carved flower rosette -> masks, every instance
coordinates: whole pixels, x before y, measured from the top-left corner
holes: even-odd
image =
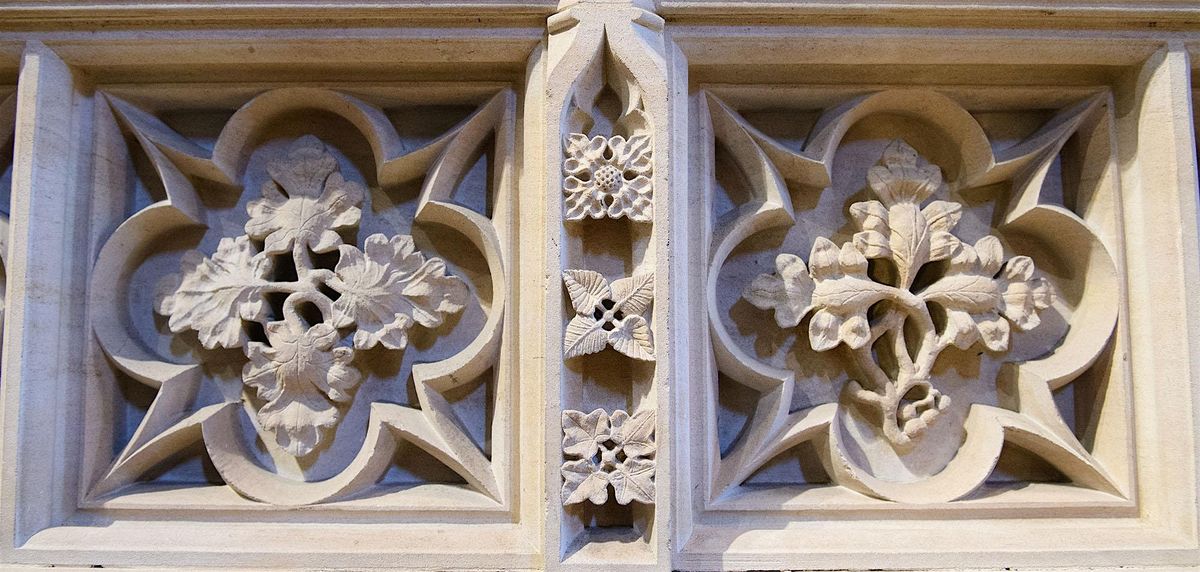
[[[421,450],[441,462],[474,496],[461,497],[473,508],[504,507],[505,452],[491,453],[485,425],[495,421],[474,411],[460,415],[453,397],[496,376],[505,301],[504,243],[495,221],[504,208],[486,208],[506,183],[502,171],[492,183],[472,175],[493,144],[498,157],[507,152],[512,94],[498,93],[439,138],[417,144],[402,136],[383,109],[336,91],[297,88],[271,91],[254,98],[230,117],[209,149],[180,134],[157,117],[116,96],[102,95],[114,129],[128,135],[152,165],[159,193],[151,193],[101,246],[91,284],[91,323],[102,351],[118,371],[157,394],[89,496],[97,502],[113,498],[199,443],[221,481],[246,498],[274,504],[297,505],[333,501],[370,491],[389,495],[385,474],[403,461],[401,452]],[[414,488],[407,482],[390,493]]]
[[[717,97],[706,93],[703,103],[712,140],[743,179],[716,172],[715,193],[743,184],[742,201],[733,200],[714,228],[707,306],[717,367],[725,379],[755,392],[743,426],[717,459],[709,492],[710,504],[746,502],[751,477],[800,444],[813,444],[828,483],[884,500],[917,503],[948,502],[1012,489],[990,486],[1004,455],[1016,449],[1057,475],[1052,480],[1122,500],[1122,485],[1063,418],[1054,392],[1076,380],[1111,351],[1120,305],[1117,266],[1103,237],[1114,236],[1103,192],[1062,193],[1061,149],[1105,117],[1102,100],[1090,97],[1070,106],[1014,142],[990,141],[985,126],[953,100],[935,92],[898,90],[875,93],[845,102],[818,119],[800,149],[777,142]],[[1093,190],[1106,183],[1095,176],[1079,184]]]

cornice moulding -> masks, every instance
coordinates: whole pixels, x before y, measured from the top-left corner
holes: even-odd
[[[1006,2],[996,0],[975,2],[919,2],[888,0],[880,2],[822,2],[763,0],[738,1],[662,0],[659,12],[666,19],[680,23],[727,22],[734,19],[740,24],[765,24],[802,23],[808,25],[900,26],[906,27],[959,26],[978,28],[1052,28],[1056,29],[1193,30],[1200,28],[1200,17],[1193,3],[1181,1],[1145,2],[1130,0],[1114,2]]]
[[[556,2],[549,0],[522,2],[483,0],[467,2],[454,1],[444,2],[356,2],[334,3],[301,0],[288,2],[233,2],[215,1],[193,2],[18,2],[0,7],[0,29],[23,30],[47,29],[198,28],[218,27],[259,28],[263,27],[344,26],[352,27],[388,25],[403,26],[426,25],[486,27],[519,24],[542,27],[547,16],[554,13]]]
[[[313,0],[229,2],[212,0],[201,2],[16,2],[0,7],[0,30],[73,29],[161,29],[228,27],[238,28],[326,26],[333,25],[350,27],[425,24],[445,26],[500,26],[517,24],[539,26],[556,11],[557,2],[550,0],[515,1],[493,0],[430,2],[407,1],[326,3]],[[921,2],[890,0],[879,2],[850,2],[775,0],[724,1],[720,0],[659,0],[658,14],[677,24],[726,23],[765,25],[787,24],[928,27],[953,25],[973,28],[1166,31],[1191,31],[1200,29],[1200,17],[1193,3],[1182,0],[1147,2],[1129,0],[1106,2],[1006,2],[995,0],[976,2]]]

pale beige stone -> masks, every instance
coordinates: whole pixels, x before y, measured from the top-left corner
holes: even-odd
[[[290,3],[205,1],[188,3],[18,2],[0,6],[0,187],[11,187],[11,205],[0,205],[0,568],[576,570],[931,569],[1194,569],[1200,566],[1196,380],[1200,378],[1200,227],[1195,136],[1200,24],[1188,0],[1018,3],[617,0]]]

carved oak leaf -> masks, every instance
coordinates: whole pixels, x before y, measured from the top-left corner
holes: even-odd
[[[236,238],[222,238],[217,249],[210,259],[196,250],[188,251],[181,259],[181,273],[168,276],[159,287],[156,303],[156,312],[169,317],[168,326],[172,332],[178,333],[191,328],[197,331],[200,342],[207,349],[241,347],[247,339],[242,320],[264,321],[268,315],[261,288],[266,286],[272,270],[271,258],[258,253],[249,239],[243,236]]]
[[[427,260],[416,248],[411,235],[397,235],[389,239],[381,234],[373,234],[364,241],[365,252],[351,245],[339,246],[340,258],[327,284],[341,294],[333,304],[333,325],[340,328],[355,325],[354,347],[366,350],[380,344],[389,349],[405,349],[408,342],[407,332],[415,323],[428,328],[434,328],[442,324],[446,315],[463,311],[468,293],[466,284],[458,277],[447,275],[444,261],[435,257]]]
[[[901,286],[907,288],[921,267],[930,262],[949,258],[959,241],[950,233],[961,216],[961,205],[944,201],[934,201],[921,210],[920,204],[930,197],[942,184],[941,169],[933,165],[918,167],[916,150],[901,140],[895,140],[885,150],[880,165],[871,168],[868,173],[868,182],[881,201],[858,202],[850,207],[851,215],[862,230],[854,236],[855,245],[869,258],[890,258],[896,266]]]
[[[844,243],[840,249],[832,242],[822,237],[816,240],[810,254],[810,272],[816,283],[812,299],[812,306],[817,309],[810,320],[809,337],[811,348],[816,351],[825,351],[833,348],[842,342],[854,349],[864,347],[870,339],[870,326],[866,314],[871,305],[887,297],[890,290],[887,286],[876,283],[867,276],[867,259],[850,243]]]
[[[928,198],[941,186],[942,180],[940,169],[935,165],[917,166],[918,152],[904,141],[898,139],[890,142],[883,152],[881,159],[882,164],[869,168],[867,177],[869,185],[885,206],[890,207],[902,203],[919,204]]]
[[[643,222],[653,220],[651,139],[645,135],[636,135],[627,140],[622,135],[609,138],[598,136],[588,139],[586,135],[575,133],[568,136],[563,170],[565,177],[563,185],[567,220],[581,220],[585,218],[618,218],[626,216],[631,220]]]
[[[743,293],[743,297],[753,305],[764,310],[773,310],[777,324],[783,328],[795,328],[812,307],[812,298],[815,287],[815,283],[802,259],[790,253],[780,253],[775,260],[777,274],[761,274],[755,278]]]
[[[358,205],[362,202],[365,191],[358,183],[347,181],[337,172],[338,166],[336,160],[316,137],[309,135],[297,139],[290,147],[285,157],[270,160],[267,168],[273,180],[265,182],[261,190],[263,198],[249,202],[246,209],[250,217],[245,226],[246,233],[253,238],[264,240],[264,253],[273,254],[288,252],[297,246],[306,247],[317,253],[329,252],[343,242],[336,230],[356,226],[362,216]]]
[[[830,350],[842,342],[855,349],[865,346],[870,338],[870,327],[866,314],[871,305],[887,297],[890,288],[872,281],[867,275],[867,260],[852,242],[840,247],[820,236],[814,243],[810,256],[811,269],[807,269],[799,257],[785,252],[776,257],[777,274],[760,274],[743,293],[743,297],[760,309],[773,310],[779,327],[789,328],[797,326],[809,311],[816,310],[809,324],[809,341],[815,351]]]
[[[980,340],[990,351],[1000,352],[1008,349],[1010,334],[1009,320],[1022,332],[1036,327],[1040,322],[1039,311],[1049,306],[1052,297],[1049,285],[1040,278],[1035,278],[1033,261],[1024,255],[1015,257],[1002,267],[1003,253],[999,240],[993,236],[984,236],[973,246],[962,244],[952,259],[947,274],[919,293],[923,299],[941,306],[946,311],[947,323],[943,335],[948,337],[957,348],[965,349]]]
[[[567,325],[564,337],[564,359],[599,352],[609,345],[622,354],[636,359],[650,361],[655,359],[654,346],[648,322],[641,314],[648,310],[653,300],[653,272],[636,272],[632,277],[615,280],[611,286],[603,276],[593,271],[581,270],[565,270],[563,274],[564,283],[576,314]]]
[[[362,379],[361,373],[350,365],[354,350],[346,347],[333,347],[339,336],[335,328],[326,322],[306,328],[298,319],[270,322],[265,329],[270,346],[259,342],[249,342],[246,353],[250,360],[243,368],[243,382],[256,390],[259,397],[267,402],[257,413],[262,426],[275,435],[277,443],[290,454],[299,457],[308,455],[323,441],[325,434],[339,422],[341,413],[333,402],[346,402],[352,399],[351,391]]]
[[[654,502],[654,484],[655,462],[651,457],[657,452],[654,441],[655,415],[654,410],[642,410],[631,416],[625,411],[617,410],[610,415],[600,408],[587,414],[577,411],[564,411],[562,416],[564,456],[581,458],[565,461],[560,470],[564,479],[562,495],[564,505],[589,501],[595,504],[602,504],[608,500],[607,486],[612,483],[617,503],[626,504],[635,501],[649,504]]]

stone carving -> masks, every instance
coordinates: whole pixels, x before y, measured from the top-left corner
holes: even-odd
[[[263,289],[268,286],[273,264],[270,258],[258,252],[247,236],[234,238],[222,238],[215,254],[208,258],[195,249],[187,252],[182,259],[180,273],[171,275],[160,286],[156,308],[157,312],[169,317],[169,326],[172,332],[179,333],[189,329],[196,331],[201,342],[208,350],[216,347],[233,348],[246,346],[247,336],[243,321],[264,322],[268,314]]]
[[[649,504],[654,502],[655,445],[654,441],[655,415],[653,410],[643,410],[631,415],[621,410],[613,411],[611,415],[602,409],[595,409],[591,413],[569,410],[562,413],[563,438],[562,442],[563,454],[570,458],[563,463],[561,471],[563,477],[562,502],[567,505],[589,501],[597,506],[608,501],[610,484],[618,503],[624,505],[634,502]]]
[[[211,259],[194,250],[184,255],[181,274],[169,276],[167,287],[160,294],[157,311],[170,317],[170,329],[177,333],[189,328],[196,330],[205,347],[243,348],[249,360],[243,371],[243,381],[268,402],[258,411],[259,421],[288,453],[300,457],[311,454],[340,420],[341,412],[334,404],[349,401],[362,375],[352,364],[354,349],[334,346],[340,336],[338,329],[358,326],[353,335],[355,348],[367,349],[381,342],[388,349],[405,349],[407,331],[415,322],[430,328],[441,323],[443,314],[461,311],[467,292],[461,280],[445,274],[445,264],[415,251],[411,236],[372,235],[365,240],[366,253],[344,243],[336,230],[357,226],[364,189],[342,178],[335,159],[314,136],[304,136],[293,143],[284,158],[272,160],[267,168],[272,178],[261,187],[263,198],[249,202],[245,236],[223,239]],[[294,282],[273,279],[270,254],[289,253],[298,276]],[[285,293],[282,320],[268,322],[267,292]],[[325,253],[337,248],[340,255],[335,271],[315,267],[310,253]],[[243,321],[263,323],[268,343],[248,342]],[[318,308],[323,321],[309,325],[299,315],[296,306],[307,303]],[[323,284],[340,293],[335,302],[320,290]],[[256,252],[250,238],[264,240],[264,252]]]
[[[810,268],[797,256],[784,253],[776,259],[777,273],[759,275],[742,295],[758,308],[773,310],[779,327],[794,328],[811,311],[808,336],[813,351],[829,351],[842,342],[851,350],[868,387],[854,379],[849,384],[851,396],[881,414],[883,434],[892,442],[902,446],[920,434],[951,401],[930,383],[930,374],[939,355],[950,344],[964,350],[979,341],[991,352],[1008,350],[1011,321],[1020,331],[1038,326],[1038,312],[1051,304],[1050,286],[1036,274],[1031,258],[1021,255],[1004,262],[1000,240],[986,235],[971,247],[951,234],[961,215],[960,204],[938,200],[921,207],[942,184],[940,169],[933,165],[917,167],[917,151],[899,139],[887,147],[880,165],[869,169],[869,184],[880,200],[854,203],[849,210],[860,231],[840,248],[828,239],[818,237],[809,256]],[[917,272],[927,264],[950,258],[945,275],[919,291],[911,291]],[[882,338],[890,344],[899,369],[895,380],[879,365],[869,346]],[[868,259],[890,259],[897,273],[895,284],[882,283],[867,275]],[[934,325],[932,304],[946,313],[946,325],[940,330]],[[906,325],[914,325],[917,338],[915,356],[911,356]],[[870,323],[867,310],[880,302],[880,317]]]
[[[635,135],[627,139],[619,135],[608,138],[598,135],[591,138],[579,133],[571,133],[567,139],[563,166],[564,176],[563,189],[566,196],[566,220],[573,220],[627,217],[636,222],[650,222],[653,217],[653,196],[651,143],[649,135]]]
[[[242,376],[245,384],[256,389],[258,396],[267,402],[258,412],[259,421],[265,429],[274,433],[280,446],[293,456],[301,457],[310,454],[339,421],[342,414],[335,404],[352,400],[352,391],[362,379],[361,373],[351,364],[355,352],[349,347],[333,347],[339,338],[338,331],[328,321],[308,327],[296,313],[295,306],[300,301],[317,304],[325,316],[330,311],[328,301],[315,294],[291,294],[284,302],[284,320],[269,322],[265,328],[268,344],[250,342],[245,350],[249,361],[244,367]]]
[[[118,98],[103,93],[114,119],[130,131],[160,174],[167,199],[141,209],[120,224],[99,251],[89,305],[97,341],[113,366],[157,391],[155,401],[111,465],[88,490],[89,498],[117,499],[143,475],[199,441],[223,482],[248,499],[297,506],[337,500],[374,486],[392,466],[400,440],[423,449],[464,480],[470,495],[448,499],[420,492],[422,483],[389,493],[405,510],[452,506],[485,511],[507,511],[508,440],[490,452],[472,437],[447,393],[497,375],[507,288],[503,260],[506,247],[491,218],[495,215],[453,201],[464,177],[491,144],[499,154],[508,153],[513,94],[502,90],[444,136],[415,149],[404,143],[382,110],[347,95],[321,89],[294,88],[269,91],[253,99],[229,120],[210,150],[192,143],[146,112]],[[341,116],[363,132],[373,149],[378,186],[387,190],[416,179],[421,193],[404,199],[416,210],[402,210],[388,197],[344,177],[333,147],[310,135],[259,150],[247,135],[264,131],[261,121],[313,111]],[[468,277],[455,276],[443,259],[424,255],[408,229],[420,224],[455,229],[466,248],[476,249],[486,265]],[[174,276],[146,263],[165,239],[198,231],[215,245],[207,256],[196,249],[183,253]],[[208,180],[223,188],[245,187],[247,178],[260,181],[242,210],[208,199],[209,188],[192,182]],[[163,276],[150,309],[136,305],[139,276]],[[129,323],[130,308],[165,315],[167,331]],[[507,174],[481,192],[506,193]],[[509,391],[496,391],[495,411],[508,407]],[[396,232],[359,235],[363,228],[398,228]],[[421,348],[410,343],[415,329],[423,329]],[[491,427],[502,432],[509,421],[503,418]],[[191,349],[190,332],[194,332],[200,345]],[[258,152],[262,161],[244,159]]]
[[[652,335],[647,321],[642,315],[648,310],[653,300],[654,275],[650,272],[637,272],[631,277],[619,279],[610,284],[599,272],[585,270],[565,270],[563,280],[576,315],[568,323],[564,338],[563,353],[565,359],[598,352],[608,346],[625,355],[638,360],[651,361],[655,359]]]
[[[1113,336],[1119,306],[1116,264],[1090,222],[1057,204],[1043,204],[1042,188],[1052,161],[1074,132],[1101,108],[1094,97],[1067,108],[1024,142],[994,153],[980,125],[953,100],[931,91],[898,90],[875,93],[831,109],[799,152],[780,146],[711,94],[704,99],[713,139],[723,144],[751,186],[752,198],[716,229],[707,297],[716,365],[729,379],[757,390],[756,408],[711,475],[710,502],[718,505],[775,456],[808,441],[826,449],[819,456],[834,484],[886,500],[920,503],[955,501],[973,492],[987,480],[1006,442],[1036,453],[1078,486],[1121,498],[1124,494],[1106,469],[1077,438],[1055,406],[1052,390],[1070,383],[1102,355]],[[839,244],[820,234],[811,238],[807,262],[795,254],[795,243],[775,255],[773,274],[753,273],[735,286],[720,273],[738,248],[763,248],[753,235],[768,228],[806,229],[790,195],[798,188],[831,190],[834,158],[844,135],[858,120],[884,109],[936,126],[957,152],[955,179],[943,182],[940,165],[926,163],[912,146],[898,139],[884,146],[881,160],[863,170],[873,199],[853,202],[848,209],[854,234]],[[834,357],[846,377],[830,390],[830,373],[819,375],[773,354],[766,363],[727,330],[731,307],[717,293],[734,287],[751,306],[773,312],[774,324],[811,350]],[[979,211],[973,211],[970,230],[963,230],[966,190],[1001,187],[1011,187],[1012,196],[996,201],[995,222],[981,230]],[[1041,273],[1030,255],[1006,255],[1004,244],[1029,244],[1032,239],[1055,261],[1053,277]],[[790,411],[793,393],[836,395]],[[738,502],[750,503],[755,493],[745,492]],[[1070,299],[1062,297],[1062,282],[1069,284]]]
[[[341,295],[333,304],[334,326],[341,328],[357,324],[353,342],[356,348],[369,349],[379,344],[388,349],[405,349],[408,342],[407,333],[415,323],[430,329],[441,325],[445,316],[462,311],[467,294],[465,284],[456,277],[446,275],[445,263],[436,257],[428,260],[416,249],[411,236],[397,235],[389,239],[379,233],[366,238],[364,252],[351,245],[339,246],[340,257],[334,274],[326,283]]]
[[[250,218],[245,227],[247,236],[264,241],[264,252],[271,255],[290,252],[297,257],[303,257],[308,250],[317,253],[330,252],[343,242],[337,231],[356,226],[361,218],[360,204],[365,191],[359,184],[345,181],[337,170],[336,158],[326,152],[316,137],[306,136],[295,142],[284,159],[272,161],[267,168],[273,180],[266,182],[261,189],[263,198],[252,201],[247,208]],[[308,271],[308,264],[301,270],[297,259],[298,271]]]

